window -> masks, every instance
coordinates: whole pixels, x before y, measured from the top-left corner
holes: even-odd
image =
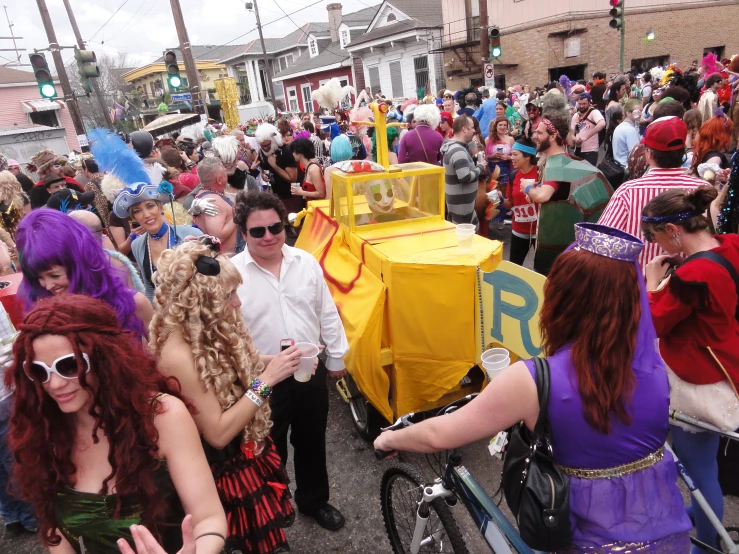
[[[397,18],[395,14],[391,12],[392,13],[389,13],[386,19],[386,22],[392,22],[397,20]]]
[[[368,67],[369,83],[370,91],[372,95],[376,94],[380,92],[379,66],[375,66],[371,67]]]
[[[719,62],[724,58],[724,54],[725,48],[724,46],[717,46],[713,47],[703,48],[703,54],[704,56],[709,53],[715,54]]]
[[[297,95],[296,88],[294,87],[287,88],[288,107],[288,111],[293,112],[299,112],[298,100]]]
[[[269,97],[267,85],[267,76],[265,71],[263,67],[259,67],[259,73],[261,81],[263,96],[264,99],[270,98]]]
[[[389,63],[389,68],[392,88],[392,92],[393,98],[398,98],[403,96],[403,83],[401,65],[399,61],[394,61]]]
[[[307,112],[309,111],[313,112],[313,103],[311,97],[311,87],[310,83],[301,84],[301,90],[303,102],[303,110]]]
[[[274,82],[273,84],[274,88],[275,96],[278,99],[283,99],[284,97],[284,86],[282,82]]]
[[[310,57],[314,57],[318,55],[318,51],[317,42],[315,39],[309,39],[309,51]]]
[[[428,60],[428,56],[421,56],[413,59],[414,63],[415,75],[416,90],[423,88],[425,91],[429,88],[428,84],[429,77]]]
[[[56,110],[52,110],[48,110],[39,112],[33,112],[29,113],[31,123],[51,127],[58,127],[59,125]]]
[[[350,40],[350,34],[348,30],[349,29],[342,29],[341,32],[341,44],[342,48],[349,44]]]
[[[649,58],[631,59],[631,66],[633,73],[642,73],[649,70],[654,67],[659,66],[665,67],[668,65],[669,55],[667,55]]]

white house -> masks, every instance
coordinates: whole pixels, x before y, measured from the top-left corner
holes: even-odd
[[[441,0],[384,0],[363,36],[353,38],[346,48],[354,58],[362,59],[365,83],[373,94],[380,92],[385,96],[397,100],[417,97],[419,89],[434,93],[445,86],[443,66],[443,55],[436,50],[441,47],[441,38],[443,26]]]

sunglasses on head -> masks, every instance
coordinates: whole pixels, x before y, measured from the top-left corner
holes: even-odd
[[[278,235],[283,231],[284,227],[283,222],[277,222],[267,226],[263,226],[253,227],[247,230],[250,236],[257,239],[262,238],[265,236],[267,230],[274,236]]]
[[[76,356],[72,353],[56,359],[50,367],[43,362],[39,361],[34,361],[29,364],[23,362],[24,371],[29,379],[34,382],[38,382],[44,384],[50,382],[52,372],[64,379],[70,380],[78,378],[79,374]],[[85,353],[82,354],[86,367],[85,373],[89,372],[90,367],[89,356]]]

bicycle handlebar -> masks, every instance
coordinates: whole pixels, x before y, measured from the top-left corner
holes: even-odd
[[[382,428],[381,432],[390,431],[394,431],[411,426],[415,423],[413,420],[416,415],[415,413],[409,413],[398,418],[396,422],[388,427]],[[447,405],[440,410],[437,415],[441,413],[445,415],[451,413],[460,407],[468,403],[476,397],[480,393],[472,393]],[[379,461],[386,458],[395,452],[394,450],[388,451],[384,451],[375,449],[375,456]]]

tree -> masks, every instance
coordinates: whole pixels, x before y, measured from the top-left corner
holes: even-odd
[[[97,64],[101,75],[95,79],[102,93],[105,105],[105,109],[110,110],[116,102],[122,105],[126,105],[122,95],[127,94],[131,86],[122,79],[122,75],[134,67],[135,63],[127,53],[110,54],[104,53],[97,57]],[[86,92],[77,68],[76,62],[73,58],[67,65],[67,71],[85,126],[89,129],[106,126],[106,120],[99,102],[95,94]],[[121,127],[120,122],[116,121],[116,127]]]

